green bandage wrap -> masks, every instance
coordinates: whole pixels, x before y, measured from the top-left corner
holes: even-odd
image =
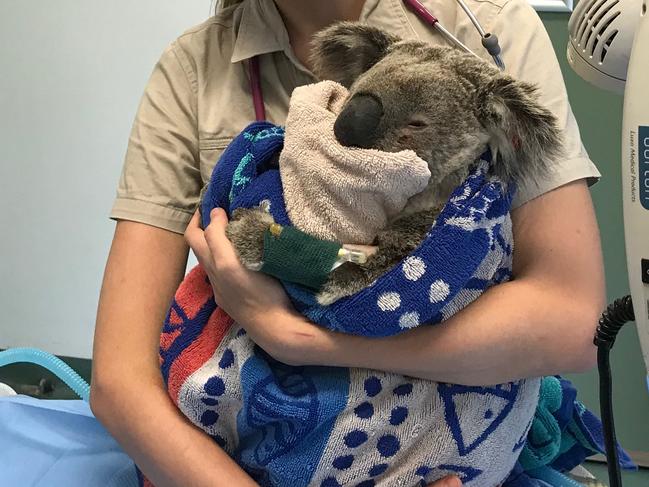
[[[293,227],[284,227],[279,236],[273,235],[268,229],[265,233],[264,242],[263,264],[261,271],[281,280],[300,284],[317,291],[324,284],[332,268],[338,257],[338,253],[341,247],[339,243],[315,238]]]

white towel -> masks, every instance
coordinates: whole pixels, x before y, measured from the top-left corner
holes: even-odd
[[[390,153],[372,149],[345,147],[338,142],[333,131],[334,122],[344,105],[348,92],[345,87],[331,80],[295,88],[292,95],[286,126],[285,144],[280,156],[279,165],[287,211],[293,224],[313,236],[347,243],[370,244],[379,231],[387,227],[388,223],[403,210],[409,198],[424,190],[431,176],[427,163],[411,150]]]

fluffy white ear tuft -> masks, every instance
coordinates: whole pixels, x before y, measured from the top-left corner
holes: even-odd
[[[339,22],[317,33],[312,40],[311,63],[314,73],[319,80],[333,80],[349,88],[357,78],[384,57],[393,43],[398,41],[398,38],[381,30],[359,22]]]
[[[533,85],[515,80],[507,75],[502,75],[489,81],[486,85],[479,88],[477,98],[477,116],[490,135],[490,146],[494,160],[494,173],[507,182],[524,182],[533,181],[544,175],[563,151],[562,138],[557,125],[556,117],[538,102],[537,91]]]

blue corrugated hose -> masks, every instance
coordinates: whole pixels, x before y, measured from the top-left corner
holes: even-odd
[[[0,367],[16,363],[31,363],[36,364],[49,370],[62,380],[82,399],[87,402],[89,401],[90,385],[69,366],[59,358],[51,354],[41,350],[30,348],[15,348],[0,352]]]

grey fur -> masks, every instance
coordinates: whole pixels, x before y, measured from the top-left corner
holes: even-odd
[[[360,23],[340,22],[318,33],[314,38],[312,63],[319,79],[332,79],[348,87],[350,99],[357,94],[370,95],[380,101],[384,112],[373,138],[372,148],[390,152],[411,149],[428,162],[431,173],[430,183],[423,192],[411,198],[402,214],[377,237],[378,252],[363,266],[346,264],[333,271],[318,298],[323,305],[364,289],[418,246],[452,191],[467,175],[471,164],[488,148],[492,150],[494,175],[509,183],[530,184],[549,171],[554,160],[561,155],[561,139],[555,117],[536,100],[536,87],[516,80],[486,62],[452,48],[435,46],[419,41],[403,41],[378,29]],[[228,233],[245,265],[250,266],[258,261],[264,239],[259,224],[239,224]],[[236,225],[237,215],[231,225]]]
[[[336,24],[334,28],[325,29],[316,34],[313,39],[310,60],[314,75],[320,80],[334,80],[349,88],[357,78],[379,60],[385,56],[390,47],[399,39],[379,29],[364,24],[352,22],[341,22]]]
[[[371,285],[379,277],[394,267],[406,256],[415,250],[420,244],[440,211],[442,207],[436,207],[405,216],[394,221],[389,228],[379,233],[375,243],[379,250],[363,265],[346,263],[335,269],[318,294],[317,299],[320,304],[328,305],[343,297],[352,295]]]
[[[269,226],[274,222],[273,218],[267,210],[261,208],[237,208],[232,212],[231,219],[226,228],[226,235],[234,245],[241,261],[248,269],[255,270],[259,270],[263,264],[264,235]]]

